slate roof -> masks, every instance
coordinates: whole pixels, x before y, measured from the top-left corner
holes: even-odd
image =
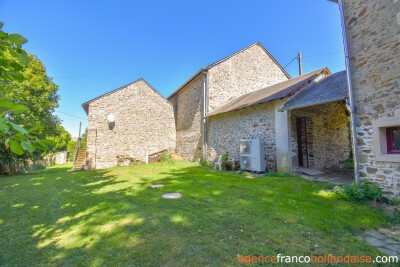
[[[305,88],[288,101],[287,101],[283,107],[280,111],[290,110],[295,109],[327,103],[348,99],[348,95],[346,75],[346,71],[342,71],[325,77],[321,80],[314,83],[309,87]]]
[[[208,117],[223,113],[232,111],[246,107],[266,102],[284,98],[292,95],[308,85],[318,77],[322,74],[329,75],[330,73],[328,68],[325,67],[314,71],[276,84],[257,91],[246,94],[232,100],[223,106],[209,113]]]
[[[147,85],[154,91],[169,103],[172,104],[162,95],[143,78],[140,78],[130,83],[116,89],[101,95],[90,100],[82,104],[82,106],[86,113],[88,114],[89,103],[111,94],[115,92],[126,88],[135,83],[142,81]]]
[[[256,45],[260,46],[269,57],[273,60],[286,76],[290,79],[290,76],[286,71],[280,64],[266,49],[260,42],[256,42],[228,56],[209,65],[201,69],[192,76],[183,84],[168,97],[168,99],[169,99],[176,94],[189,83],[199,75],[203,72],[208,70],[217,65],[242,52]]]

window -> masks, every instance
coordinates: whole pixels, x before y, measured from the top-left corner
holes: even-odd
[[[387,146],[387,153],[390,154],[400,154],[400,127],[389,127],[391,128],[386,128]]]
[[[375,158],[376,161],[385,162],[391,162],[400,163],[400,115],[395,117],[389,117],[379,118],[372,122],[373,132],[372,141]]]

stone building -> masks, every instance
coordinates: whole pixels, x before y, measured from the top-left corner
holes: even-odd
[[[189,79],[173,93],[168,97],[174,108],[175,121],[176,127],[176,151],[187,159],[196,161],[207,158],[206,152],[207,150],[207,115],[211,112],[237,97],[286,80],[291,77],[274,58],[261,44],[257,42],[235,53],[200,70]]]
[[[328,68],[322,68],[292,79],[260,43],[255,43],[198,71],[166,100],[142,79],[82,104],[89,116],[87,158],[87,164],[92,168],[100,168],[127,164],[132,160],[146,161],[147,155],[170,148],[175,148],[178,153],[189,160],[198,161],[202,159],[213,161],[226,152],[239,160],[239,144],[242,139],[264,138],[265,163],[268,171],[290,172],[294,169],[300,167],[325,169],[335,166],[349,157],[350,151],[348,116],[344,102],[347,96],[344,72],[332,75]],[[110,113],[115,119],[115,125],[106,121]]]
[[[307,167],[323,169],[337,166],[351,155],[351,135],[349,117],[354,116],[357,145],[360,177],[378,183],[388,196],[400,197],[400,71],[400,1],[394,0],[329,0],[342,6],[343,22],[343,32],[347,34],[345,40],[347,71],[333,74],[325,68],[291,79],[285,70],[260,43],[253,44],[198,71],[180,87],[166,100],[142,79],[87,102],[83,106],[89,117],[88,146],[87,156],[89,165],[97,168],[113,166],[119,163],[126,164],[131,160],[145,161],[148,154],[175,147],[177,152],[187,159],[195,161],[203,159],[214,160],[220,155],[226,152],[239,159],[239,140],[260,137],[265,140],[266,164],[268,170],[290,172],[296,168]],[[107,118],[111,113],[115,119],[115,125],[108,123]],[[348,95],[346,85],[346,74],[349,82],[348,87],[352,93]]]
[[[351,146],[349,127],[349,115],[345,103],[347,96],[345,71],[331,75],[329,69],[323,68],[304,75],[246,94],[232,100],[209,114],[208,133],[207,140],[209,160],[215,160],[217,156],[227,152],[235,158],[239,160],[239,142],[243,139],[263,138],[266,164],[267,171],[291,172],[300,167],[306,168],[331,169],[338,166],[350,156]]]
[[[173,108],[169,101],[160,94],[142,78],[131,83],[86,102],[82,105],[88,116],[87,155],[86,161],[89,168],[100,168],[111,167],[117,165],[126,165],[133,161],[146,161],[149,154],[155,153],[169,149],[174,149],[176,145],[176,135]]]
[[[367,179],[380,185],[386,195],[400,197],[400,59],[400,1],[394,0],[343,0],[344,25],[341,26],[346,34],[348,52],[350,77],[354,98],[354,103],[356,122],[356,127],[361,179]]]

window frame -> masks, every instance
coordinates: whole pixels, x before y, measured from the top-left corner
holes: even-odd
[[[400,126],[396,127],[390,127],[386,128],[386,132],[387,146],[387,153],[390,154],[400,154],[400,149],[395,149],[393,144],[394,138],[394,131],[400,131]]]
[[[400,153],[389,153],[388,151],[387,128],[400,128],[400,116],[395,116],[393,117],[388,117],[378,118],[372,121],[372,145],[374,156],[374,160],[379,162],[383,162],[400,163]],[[363,135],[358,135],[362,138]]]

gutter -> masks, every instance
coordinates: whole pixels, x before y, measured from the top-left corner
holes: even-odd
[[[278,110],[280,112],[288,111],[292,111],[296,109],[298,109],[310,107],[318,105],[327,104],[336,102],[341,101],[346,101],[347,103],[347,99],[345,98],[338,98],[336,99],[330,99],[329,101],[323,102],[317,102],[301,105],[293,107],[288,108],[284,108],[284,107]]]
[[[340,12],[342,28],[342,32],[344,47],[345,54],[346,74],[347,83],[348,87],[349,101],[349,108],[351,120],[351,127],[353,148],[353,152],[355,175],[355,179],[357,186],[360,186],[360,177],[358,148],[357,139],[357,129],[355,113],[355,105],[352,85],[351,76],[351,72],[349,56],[348,44],[346,28],[345,19],[345,13],[343,0],[336,1],[332,1],[338,3]]]
[[[203,77],[203,133],[202,144],[202,148],[203,156],[202,154],[203,161],[207,161],[207,127],[208,117],[207,119],[208,113],[208,96],[207,69],[203,69],[202,71]]]

